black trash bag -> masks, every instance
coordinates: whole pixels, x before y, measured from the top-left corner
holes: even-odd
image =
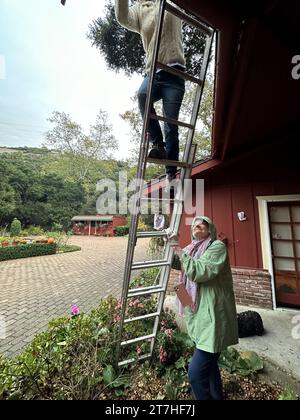
[[[248,311],[237,314],[238,320],[239,338],[243,338],[258,335],[258,336],[262,336],[265,332],[263,322],[261,317],[260,314],[254,311]]]

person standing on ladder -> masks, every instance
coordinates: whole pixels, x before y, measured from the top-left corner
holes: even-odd
[[[138,0],[134,5],[129,7],[129,0],[115,0],[115,10],[116,18],[120,25],[132,31],[140,34],[146,54],[146,76],[138,92],[139,109],[144,119],[150,69],[154,52],[156,25],[159,12],[160,0]],[[180,110],[185,92],[185,81],[181,77],[174,75],[162,70],[158,70],[155,75],[153,90],[153,103],[162,99],[164,116],[178,120]],[[186,71],[182,34],[182,21],[175,16],[167,12],[165,18],[158,59],[160,63],[176,68],[182,71]],[[166,123],[164,127],[165,137],[165,143],[159,121],[150,118],[149,127],[150,142],[152,147],[148,158],[179,161],[179,139],[178,126]],[[166,166],[166,172],[167,176],[166,181],[166,190],[170,190],[170,184],[176,177],[177,168]],[[152,103],[151,113],[156,114]]]

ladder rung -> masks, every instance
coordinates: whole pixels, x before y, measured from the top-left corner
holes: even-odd
[[[190,167],[194,166],[186,162],[182,162],[173,160],[165,160],[159,159],[147,158],[147,162],[150,163],[158,164],[159,165],[170,166],[188,168],[192,168]]]
[[[160,289],[163,287],[160,285],[151,285],[153,286],[140,287],[132,289],[129,289],[129,293],[136,293],[142,291],[148,291],[152,292],[153,289],[154,291],[158,289]]]
[[[128,292],[128,299],[135,297],[143,296],[151,294],[161,293],[165,292],[165,289],[163,287],[159,286],[160,287],[154,286],[151,288],[145,288],[133,289]]]
[[[124,366],[128,364],[143,360],[145,360],[151,358],[151,354],[147,354],[145,355],[137,357],[139,358],[134,358],[128,359],[118,363],[118,365],[119,367]]]
[[[202,81],[199,79],[175,68],[170,66],[165,65],[159,62],[157,62],[156,67],[164,71],[180,77],[186,80],[188,80],[196,84],[202,85]]]
[[[165,117],[154,114],[150,114],[150,119],[152,119],[168,123],[174,125],[183,127],[191,129],[194,129],[194,126],[190,124],[183,122],[177,120],[169,117]]]
[[[154,260],[154,261],[136,262],[132,264],[132,270],[137,270],[147,268],[163,267],[171,264],[170,263],[170,262],[166,260]]]
[[[150,231],[148,232],[137,232],[137,238],[144,238],[161,237],[166,237],[167,235],[167,233],[163,231]]]
[[[160,316],[160,313],[158,312],[154,313],[153,313],[140,316],[126,319],[124,321],[125,325],[126,324],[137,321],[149,319],[154,318]]]
[[[197,28],[207,35],[212,35],[213,31],[203,24],[191,16],[188,15],[184,12],[176,8],[168,3],[166,3],[165,9],[170,13],[185,21],[187,23]]]
[[[123,346],[136,343],[142,341],[146,341],[151,339],[151,340],[155,338],[155,334],[152,333],[152,334],[144,336],[129,340],[121,342],[121,346]]]

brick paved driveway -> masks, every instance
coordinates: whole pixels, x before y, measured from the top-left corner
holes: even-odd
[[[46,328],[47,324],[50,319],[64,315],[68,315],[72,304],[76,302],[82,311],[87,312],[97,305],[101,298],[111,294],[116,296],[120,295],[127,244],[127,238],[117,238],[73,237],[70,243],[82,246],[82,251],[73,253],[31,258],[19,260],[0,262],[0,323],[5,321],[6,329],[6,339],[0,339],[0,354],[11,356],[20,352],[34,337],[37,333]],[[140,239],[136,251],[136,259],[145,260],[148,240]]]

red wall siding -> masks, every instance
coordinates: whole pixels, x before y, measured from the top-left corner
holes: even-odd
[[[228,250],[230,258],[231,263],[235,265],[236,259],[234,244],[232,238],[234,237],[233,232],[232,207],[232,196],[230,184],[228,185],[218,185],[212,188],[212,192],[211,196],[212,200],[212,212],[211,217],[217,228],[218,234],[223,234],[228,240]]]
[[[180,240],[179,242],[181,247],[185,247],[187,245],[191,242],[191,226],[186,224],[186,222],[187,216],[185,212],[183,212],[183,215],[180,228]]]
[[[231,264],[236,267],[263,268],[257,196],[272,195],[281,195],[300,194],[300,166],[298,162],[297,154],[291,143],[277,148],[273,145],[268,152],[252,156],[229,165],[221,166],[203,174],[205,181],[205,215],[211,218],[216,225],[218,234],[223,233],[228,239],[228,248]],[[190,240],[189,227],[187,231],[184,220],[181,226],[181,245],[185,246]],[[238,211],[244,211],[247,217],[247,221],[239,222],[237,215]]]
[[[232,185],[232,203],[231,212],[233,220],[233,235],[235,254],[235,264],[244,267],[258,267],[257,249],[256,232],[254,228],[255,224],[254,216],[252,187],[251,184],[240,184],[238,185]],[[237,212],[244,211],[248,220],[241,222],[238,218]]]
[[[123,216],[114,216],[113,221],[113,228],[120,226],[125,226],[127,223],[127,219]]]

